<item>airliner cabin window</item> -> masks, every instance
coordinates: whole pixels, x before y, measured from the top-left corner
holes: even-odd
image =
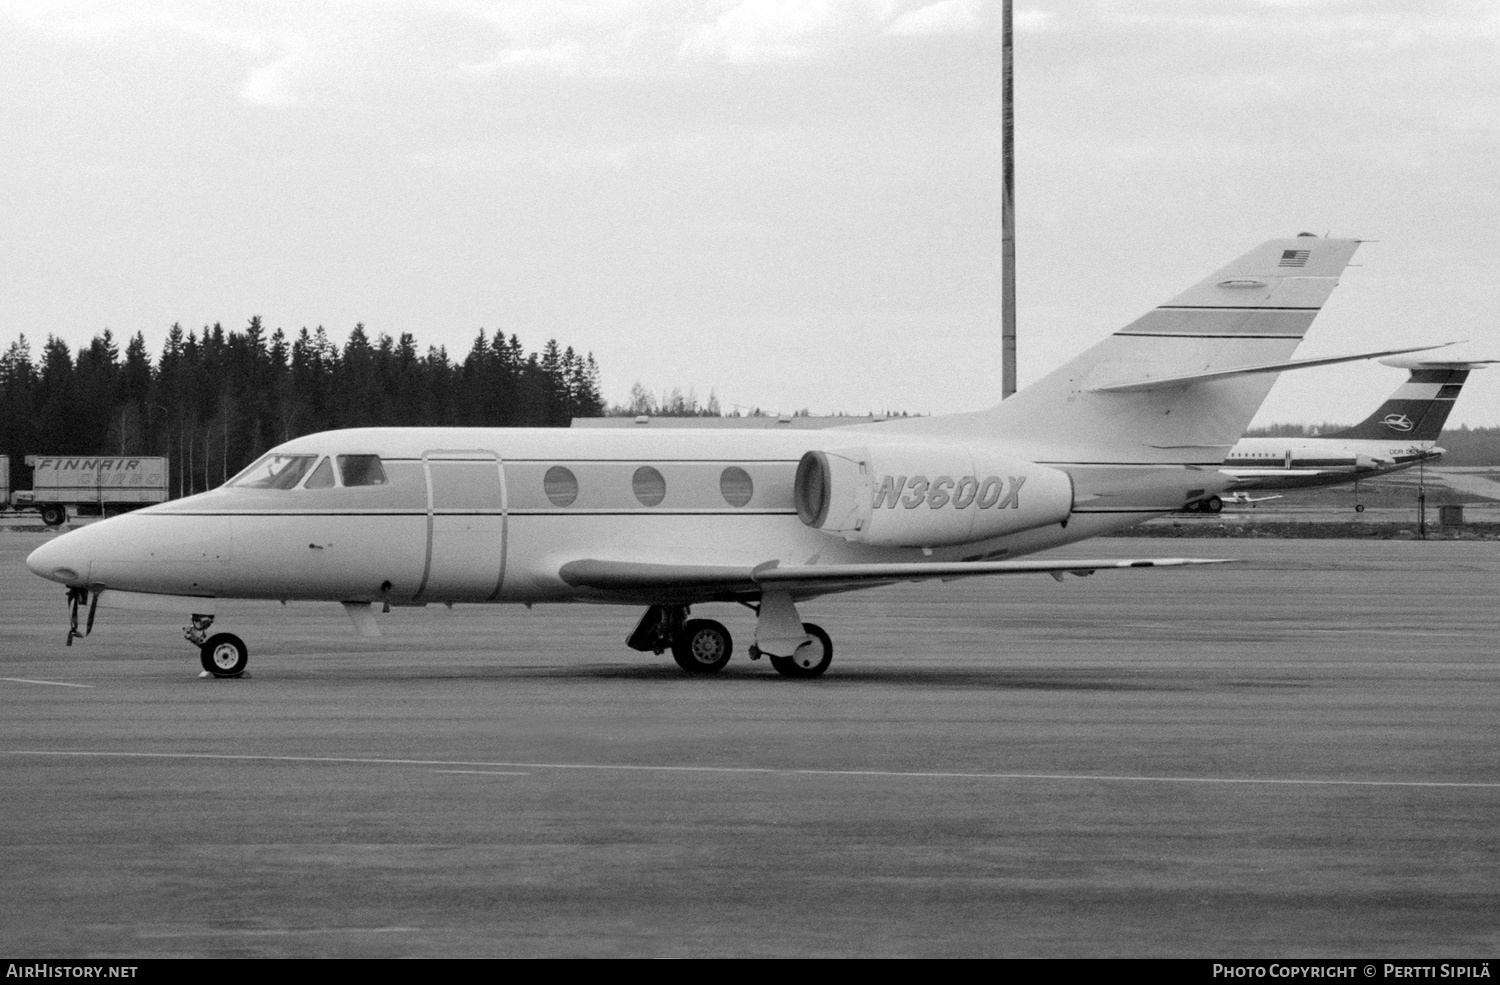
[[[378,455],[339,455],[338,460],[339,470],[342,476],[344,487],[384,485],[389,482]]]
[[[318,456],[278,453],[271,453],[264,456],[233,479],[229,484],[234,487],[289,490],[295,487],[313,466]]]
[[[321,489],[333,487],[335,480],[331,460],[325,457],[313,471],[303,488],[310,489]]]

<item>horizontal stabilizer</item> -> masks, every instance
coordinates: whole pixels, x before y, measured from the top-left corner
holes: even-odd
[[[1445,343],[1438,346],[1423,346],[1350,355],[1280,362],[1192,374],[1187,374],[1108,385],[1091,388],[1092,392],[1105,393],[1120,393],[1139,392],[1183,387],[1198,383],[1238,377],[1287,371],[1429,350],[1456,343]]]
[[[1495,359],[1477,360],[1441,360],[1410,356],[1397,356],[1379,360],[1383,365],[1412,370],[1469,370],[1480,369],[1500,361]]]
[[[827,588],[832,585],[858,585],[1010,574],[1055,573],[1089,574],[1099,570],[1122,570],[1227,563],[1220,559],[1154,558],[1144,559],[1074,560],[1070,559],[967,562],[919,562],[781,566],[777,561],[751,567],[676,565],[586,559],[565,563],[558,575],[571,586],[632,593],[677,591],[692,594],[755,591],[771,587],[793,591],[803,587]]]

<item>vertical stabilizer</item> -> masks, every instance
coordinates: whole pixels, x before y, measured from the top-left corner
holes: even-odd
[[[1410,377],[1366,419],[1353,427],[1318,436],[1327,439],[1402,440],[1432,442],[1437,440],[1471,370],[1483,367],[1488,362],[1416,361],[1407,360],[1394,363],[1410,369]]]
[[[1243,432],[1276,379],[1276,373],[1199,381],[1136,392],[1098,392],[1100,387],[1277,363],[1289,358],[1332,292],[1359,241],[1303,236],[1266,242],[1141,317],[1034,384],[989,411],[883,424],[890,431],[994,440],[1039,461],[1218,465]]]

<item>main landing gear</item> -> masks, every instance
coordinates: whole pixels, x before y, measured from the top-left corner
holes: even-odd
[[[690,673],[710,673],[718,671],[727,664],[732,654],[732,639],[725,626],[713,620],[687,620],[676,632],[671,643],[671,649],[675,662],[684,670]]]
[[[218,633],[208,637],[207,632],[214,622],[214,616],[194,614],[190,625],[184,628],[184,637],[189,643],[199,647],[201,664],[205,672],[217,678],[239,677],[244,673],[248,663],[248,648],[238,636],[228,633]]]
[[[812,640],[799,646],[790,657],[780,657],[767,654],[773,668],[782,676],[796,678],[813,678],[821,675],[831,663],[833,652],[831,639],[821,627],[810,623],[802,623],[802,629]],[[752,646],[751,655],[754,660],[759,654],[758,648]]]
[[[729,631],[718,621],[706,619],[687,619],[689,607],[656,605],[649,608],[627,640],[627,645],[636,650],[661,654],[669,650],[680,668],[690,674],[712,674],[722,669],[732,657],[733,643]],[[789,597],[768,594],[758,606],[749,606],[759,614],[754,642],[747,650],[752,661],[766,656],[777,673],[788,678],[813,678],[822,675],[832,663],[833,649],[831,639],[822,628],[814,624],[801,622]]]
[[[1214,514],[1221,513],[1225,504],[1219,495],[1211,495],[1204,499],[1188,503],[1183,507],[1182,512],[1200,512]]]

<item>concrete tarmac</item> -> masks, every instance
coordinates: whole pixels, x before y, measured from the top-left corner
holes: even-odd
[[[6,957],[313,956],[898,956],[1495,957],[1500,954],[1500,549],[1488,542],[1099,540],[1067,549],[1070,556],[1222,556],[1247,563],[1201,570],[1107,572],[1085,579],[1030,576],[890,587],[812,601],[802,611],[835,639],[834,666],[820,681],[787,681],[743,655],[754,623],[743,608],[702,606],[738,637],[736,659],[715,678],[687,678],[666,658],[625,650],[635,610],[585,606],[428,608],[381,616],[382,639],[356,638],[337,606],[245,605],[217,621],[251,646],[249,679],[204,680],[173,616],[101,610],[92,636],[66,649],[63,589],[29,575],[22,560],[45,534],[0,533],[0,952]]]

